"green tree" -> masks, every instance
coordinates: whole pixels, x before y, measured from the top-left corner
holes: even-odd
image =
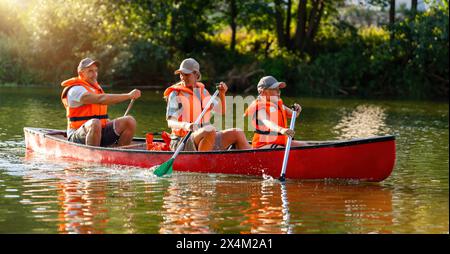
[[[299,55],[307,54],[311,54],[314,48],[314,41],[317,34],[321,27],[323,20],[336,13],[336,8],[344,3],[344,1],[310,0],[287,1],[279,0],[275,0],[274,4],[276,24],[276,31],[278,43],[280,47],[284,47],[292,51],[301,53]],[[292,27],[293,23],[295,25],[293,35],[291,35]],[[295,17],[294,21],[291,21],[293,16]]]

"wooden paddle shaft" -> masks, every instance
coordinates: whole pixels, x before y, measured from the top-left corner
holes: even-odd
[[[131,100],[125,112],[124,116],[128,116],[127,115],[129,112],[131,108],[132,107],[135,100],[136,99],[131,99]]]

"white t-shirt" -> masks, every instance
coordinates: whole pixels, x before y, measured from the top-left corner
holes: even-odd
[[[80,102],[81,96],[87,92],[88,92],[87,89],[82,86],[74,86],[70,88],[67,94],[67,99],[69,107],[75,108],[83,105],[84,104]],[[73,133],[76,130],[68,128],[67,131],[67,136],[70,137]]]
[[[79,107],[83,105],[80,101],[82,95],[89,91],[87,91],[87,89],[82,86],[72,86],[74,87],[70,88],[67,94],[68,105],[73,108]]]

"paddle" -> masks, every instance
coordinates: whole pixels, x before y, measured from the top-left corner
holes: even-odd
[[[160,177],[166,174],[170,174],[172,171],[172,167],[175,159],[183,148],[186,142],[190,137],[193,131],[189,131],[183,138],[181,144],[176,148],[175,152],[171,158],[167,161],[154,170],[154,174]],[[194,125],[198,125],[213,101],[218,94],[220,90],[216,90],[214,94],[212,96],[203,110],[194,123]]]
[[[285,181],[285,176],[289,155],[292,139],[291,135],[290,137],[289,135],[285,150],[283,162],[282,166],[282,170],[280,175],[279,180],[283,182]],[[290,125],[290,129],[294,130],[295,126],[295,121],[297,113],[294,109],[294,107],[292,107],[292,115]]]
[[[126,116],[129,112],[131,108],[132,107],[135,100],[136,99],[131,99],[131,100],[125,112],[124,116]]]

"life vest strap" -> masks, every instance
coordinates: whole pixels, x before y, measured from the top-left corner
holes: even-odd
[[[254,132],[262,135],[280,136],[284,136],[283,135],[277,132],[265,131],[260,130],[256,129],[255,130]]]
[[[283,135],[277,132],[273,132],[268,130],[266,131],[262,131],[264,130],[257,129],[259,125],[260,126],[265,126],[263,122],[258,118],[258,108],[255,113],[256,114],[255,117],[257,128],[256,128],[254,132],[261,135],[279,136],[283,136]]]
[[[79,121],[84,121],[92,119],[107,119],[109,118],[108,114],[104,115],[95,115],[91,116],[75,117],[71,117],[68,119],[72,122]]]

